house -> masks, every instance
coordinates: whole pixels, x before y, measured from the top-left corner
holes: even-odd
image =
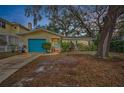
[[[44,43],[48,41],[49,42],[51,42],[52,48],[51,47],[51,52],[60,52],[61,50],[61,45],[60,47],[61,43],[61,35],[59,35],[50,31],[40,28],[36,29],[33,31],[22,33],[20,33],[18,34],[24,43],[28,48],[28,50],[26,51],[31,52],[45,52],[45,50],[42,46]]]
[[[18,33],[27,32],[31,31],[29,29],[19,24],[7,21],[7,20],[0,18],[0,52],[9,52],[13,50],[11,49],[15,46],[18,46],[19,49],[20,45],[21,47],[23,43],[18,35],[15,35]]]
[[[51,52],[59,52],[61,51],[60,44],[61,39],[61,35],[59,35],[50,31],[43,29],[39,28],[32,31],[32,26],[30,22],[28,25],[28,27],[25,27],[17,23],[13,23],[1,18],[0,19],[0,52],[11,52],[13,49],[14,47],[14,50],[19,50],[23,45],[27,46],[27,52],[45,52],[45,49],[43,49],[42,45],[46,42],[48,41],[51,42],[52,45]]]

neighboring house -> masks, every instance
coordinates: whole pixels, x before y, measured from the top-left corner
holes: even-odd
[[[9,52],[13,50],[13,47],[17,47],[14,49],[17,49],[22,46],[23,42],[21,40],[18,35],[15,35],[18,33],[31,31],[29,29],[21,25],[7,21],[7,20],[0,18],[0,52]]]

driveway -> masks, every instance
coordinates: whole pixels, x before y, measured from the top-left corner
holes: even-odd
[[[0,83],[6,79],[15,72],[27,64],[35,59],[41,55],[42,54],[33,53],[32,54],[22,55],[18,55],[11,57],[0,60]]]

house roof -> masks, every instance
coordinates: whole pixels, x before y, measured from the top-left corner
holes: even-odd
[[[9,21],[2,18],[0,18],[0,20],[4,21],[11,25],[12,25],[12,22],[9,22]]]
[[[29,31],[31,30],[26,27],[20,24],[15,22],[11,22],[5,19],[1,18],[0,19],[0,20],[4,21],[9,24],[13,26],[13,25],[17,25]]]
[[[33,29],[35,30],[28,32],[20,33],[17,35],[27,35],[33,33],[39,32],[43,31],[57,36],[62,37],[63,37],[63,36],[54,32],[41,28],[36,28],[38,29]]]
[[[20,27],[25,29],[29,31],[31,30],[26,27],[18,23],[13,22],[12,24],[15,25],[20,26]]]

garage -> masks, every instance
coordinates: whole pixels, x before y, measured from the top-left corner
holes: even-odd
[[[40,28],[33,31],[31,31],[24,33],[18,34],[21,39],[23,43],[23,46],[24,44],[27,48],[26,49],[27,52],[37,52],[41,53],[46,52],[46,48],[45,50],[42,46],[45,42],[47,42],[51,43],[51,47],[50,52],[60,52],[61,50],[61,46],[60,48],[61,44],[60,43],[61,39],[61,35],[59,35],[55,33],[54,33],[51,31],[45,30]]]
[[[43,47],[42,49],[42,45],[46,42],[46,39],[29,39],[28,42],[28,48],[29,52],[45,52],[46,51]]]

